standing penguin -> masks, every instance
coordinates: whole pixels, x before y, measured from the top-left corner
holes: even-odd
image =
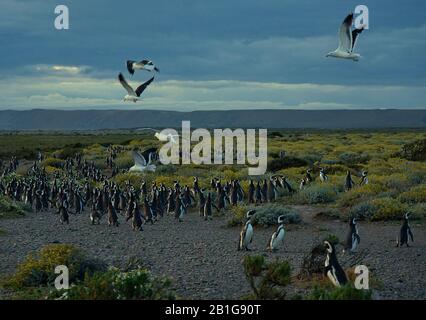
[[[277,250],[279,245],[283,243],[284,238],[285,234],[284,223],[284,216],[282,215],[278,217],[278,225],[279,225],[277,229],[272,235],[269,242],[267,249],[271,251],[275,251]]]
[[[250,182],[248,192],[248,201],[249,203],[253,203],[255,202],[254,198],[255,188],[253,181],[254,180],[250,180]]]
[[[364,170],[362,173],[360,184],[361,186],[363,185],[367,185],[368,183],[368,178],[367,176],[368,172]]]
[[[244,249],[247,251],[249,251],[248,245],[252,242],[253,236],[253,229],[251,219],[253,215],[254,215],[256,211],[254,210],[249,210],[246,215],[247,220],[243,228],[240,233],[239,243],[238,248],[238,250],[242,250]]]
[[[339,287],[346,284],[348,280],[344,271],[338,262],[334,246],[328,241],[323,241],[327,252],[327,256],[325,262],[325,273],[327,276],[336,287]]]
[[[328,179],[328,177],[325,172],[324,168],[321,168],[320,171],[320,178],[321,182],[326,182]]]
[[[109,226],[113,225],[117,227],[119,226],[118,217],[115,209],[112,203],[112,201],[109,201],[108,204],[108,226]]]
[[[69,216],[67,208],[64,202],[62,202],[61,207],[60,205],[59,212],[60,222],[61,224],[65,223],[69,224]]]
[[[399,236],[397,239],[397,247],[403,246],[405,244],[408,248],[409,246],[409,239],[411,239],[411,242],[414,242],[413,235],[409,223],[409,215],[407,212],[404,216],[404,221],[402,227],[401,227]]]
[[[348,191],[352,189],[354,185],[354,180],[353,182],[351,175],[351,173],[348,169],[347,174],[345,180],[345,190]]]
[[[360,238],[356,224],[356,218],[354,217],[350,219],[349,225],[349,229],[346,240],[345,246],[343,251],[344,253],[349,250],[350,252],[354,252],[359,244],[360,242]]]

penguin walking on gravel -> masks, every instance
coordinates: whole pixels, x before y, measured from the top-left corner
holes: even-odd
[[[92,225],[96,224],[100,224],[101,216],[100,212],[97,210],[97,206],[96,202],[93,202],[91,206],[90,218],[91,222]]]
[[[118,217],[115,209],[111,200],[110,202],[109,200],[108,205],[108,226],[112,226],[112,225],[117,227],[119,226]]]
[[[344,285],[348,282],[347,277],[344,271],[340,265],[337,259],[336,252],[334,246],[328,241],[323,241],[326,248],[327,254],[325,262],[325,273],[332,283],[337,287]]]
[[[347,251],[351,252],[351,253],[355,251],[357,247],[360,243],[360,238],[356,224],[356,218],[354,217],[350,219],[349,224],[349,229],[346,240],[345,245],[343,252],[344,253]]]
[[[134,207],[132,221],[132,227],[134,231],[142,231],[143,218],[142,217],[139,206],[136,201],[135,203],[134,201]]]
[[[271,251],[275,251],[277,250],[279,245],[283,245],[282,244],[284,240],[285,233],[284,224],[284,215],[282,215],[278,217],[278,226],[277,230],[273,233],[270,239],[267,249]]]
[[[253,236],[253,228],[251,219],[253,215],[254,215],[256,211],[254,210],[249,210],[246,214],[247,221],[246,222],[242,230],[241,229],[239,241],[238,250],[242,250],[251,251],[248,247],[248,245],[252,242]]]
[[[59,208],[59,212],[58,212],[61,224],[65,223],[69,224],[69,214],[66,206],[63,201],[61,205]]]
[[[409,246],[409,241],[411,238],[411,242],[414,242],[413,235],[411,228],[409,224],[409,215],[407,212],[404,216],[404,221],[402,226],[400,230],[400,233],[397,239],[397,247],[400,247],[404,245],[405,244],[408,248]]]

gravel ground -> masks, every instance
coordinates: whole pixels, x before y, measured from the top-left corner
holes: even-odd
[[[0,227],[5,233],[0,234],[0,275],[11,274],[29,252],[40,249],[43,245],[54,242],[69,243],[82,248],[90,255],[102,259],[111,265],[122,266],[132,257],[138,257],[154,274],[172,276],[178,294],[182,297],[192,299],[237,299],[250,291],[245,278],[241,262],[246,252],[236,251],[240,228],[226,228],[227,217],[217,217],[211,221],[204,221],[195,213],[189,213],[181,224],[168,215],[154,225],[146,225],[143,232],[133,232],[129,224],[125,223],[122,216],[120,227],[107,227],[105,217],[99,226],[92,226],[89,222],[88,213],[70,216],[70,225],[59,225],[58,216],[50,212],[38,213],[30,213],[24,218],[5,220],[0,220]],[[365,223],[358,223],[361,240],[359,252],[352,256],[339,254],[339,260],[344,268],[351,266],[348,259],[359,258],[383,285],[381,289],[376,291],[375,297],[381,299],[426,299],[426,238],[425,225],[412,223],[415,241],[410,248],[395,248],[395,240],[399,230],[399,224],[391,223]],[[304,206],[295,206],[303,218],[302,225],[288,225],[283,248],[272,254],[265,250],[269,237],[275,228],[255,228],[251,254],[263,254],[269,258],[276,257],[287,259],[293,268],[293,273],[297,273],[305,254],[326,235],[330,233],[338,235],[341,240],[345,238],[347,225],[338,221],[313,218],[320,209]],[[303,293],[303,289],[292,287],[290,291]],[[3,299],[7,297],[3,291]]]

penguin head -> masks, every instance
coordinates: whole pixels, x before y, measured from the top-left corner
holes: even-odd
[[[254,210],[249,210],[248,212],[247,210],[246,217],[248,219],[249,219],[257,212]]]
[[[404,220],[408,220],[409,218],[409,212],[407,212],[406,214],[405,212],[404,219]]]
[[[324,246],[325,246],[327,252],[329,253],[333,253],[334,249],[334,247],[329,241],[325,240],[324,242]]]
[[[284,215],[280,215],[278,218],[278,224],[280,224],[284,223],[285,216]]]
[[[356,217],[352,217],[350,220],[350,224],[352,225],[356,225]]]

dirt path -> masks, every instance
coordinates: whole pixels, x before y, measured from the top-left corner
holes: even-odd
[[[177,223],[170,215],[155,224],[145,226],[144,232],[133,232],[123,218],[119,227],[107,227],[105,218],[99,226],[89,225],[88,213],[76,216],[71,214],[69,226],[59,224],[57,215],[47,212],[38,214],[30,213],[25,218],[10,220],[0,220],[0,229],[7,232],[0,236],[0,274],[12,273],[18,264],[31,251],[40,249],[43,245],[54,242],[69,243],[79,246],[91,255],[102,259],[111,264],[122,266],[130,257],[137,257],[154,273],[158,275],[166,274],[174,278],[177,292],[182,297],[198,299],[214,299],[239,298],[250,291],[244,276],[241,261],[246,253],[236,251],[240,228],[226,228],[226,217],[216,218],[212,221],[205,222],[195,213],[188,213],[183,223]],[[409,248],[395,248],[395,240],[400,225],[392,223],[360,223],[359,225],[361,240],[362,263],[368,266],[370,270],[383,284],[383,290],[378,292],[378,297],[389,299],[426,299],[426,236],[425,227],[412,223],[415,239],[414,245]],[[337,221],[315,219],[314,215],[318,212],[317,208],[302,206],[295,206],[305,221],[299,226],[288,225],[284,248],[273,254],[264,251],[274,228],[255,228],[252,254],[263,254],[269,257],[279,257],[289,260],[294,272],[298,271],[304,255],[327,234],[332,233],[344,239],[347,228],[345,224]],[[347,258],[338,256],[343,267],[349,267]]]

